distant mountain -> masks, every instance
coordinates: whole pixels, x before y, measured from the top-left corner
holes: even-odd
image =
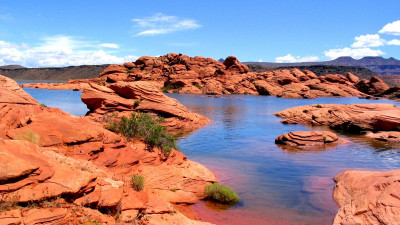
[[[79,79],[94,78],[99,76],[99,74],[109,65],[91,65],[75,66],[63,67],[41,68],[26,68],[21,66],[14,65],[10,66],[6,66],[0,67],[0,74],[11,78],[17,80],[58,80]]]
[[[284,67],[291,66],[295,67],[302,66],[330,65],[335,66],[344,66],[361,67],[366,68],[372,71],[376,74],[381,75],[389,75],[391,74],[396,75],[400,75],[400,61],[392,57],[386,59],[382,57],[365,57],[358,60],[354,59],[351,57],[340,57],[334,60],[319,62],[312,62],[290,63],[280,63],[258,62],[244,62],[244,64],[253,64],[266,66],[271,67]]]
[[[19,65],[6,65],[4,66],[0,66],[0,69],[14,69],[27,68]]]

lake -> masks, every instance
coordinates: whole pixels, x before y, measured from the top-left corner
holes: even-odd
[[[199,162],[206,166],[216,174],[221,183],[229,186],[236,190],[242,200],[238,204],[228,209],[215,204],[200,202],[191,207],[203,220],[219,224],[331,224],[338,208],[332,197],[334,184],[333,177],[342,171],[351,169],[374,170],[387,170],[398,169],[400,165],[400,146],[372,140],[354,134],[338,133],[340,137],[348,139],[350,143],[318,151],[289,151],[276,146],[274,141],[277,136],[291,131],[312,130],[329,130],[329,128],[298,125],[285,125],[280,123],[280,119],[272,114],[294,106],[314,104],[330,104],[385,103],[390,102],[400,106],[400,104],[389,100],[372,100],[353,98],[286,99],[268,96],[253,96],[233,95],[217,98],[193,95],[168,94],[168,96],[175,98],[193,111],[207,116],[213,121],[208,125],[192,133],[180,138],[178,142],[182,152],[187,155],[189,159]],[[85,115],[87,109],[80,99],[80,92],[68,91],[31,89],[24,89],[40,102],[50,107],[58,107],[69,113],[80,116]]]

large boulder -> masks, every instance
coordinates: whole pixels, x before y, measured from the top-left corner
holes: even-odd
[[[13,80],[4,76],[0,75],[0,103],[25,104],[23,105],[39,105],[39,103],[32,97],[27,93]]]
[[[328,144],[337,143],[339,139],[335,133],[328,131],[294,131],[296,132],[291,132],[279,136],[275,139],[275,143],[285,145],[297,147],[308,147],[319,146]]]
[[[165,123],[170,131],[174,131],[185,132],[197,129],[209,123],[210,121],[207,117],[200,115],[189,110],[175,99],[169,97],[162,93],[160,89],[155,86],[150,82],[142,81],[138,81],[134,82],[117,82],[106,87],[94,84],[91,84],[91,88],[85,89],[81,96],[83,102],[87,105],[90,110],[89,116],[93,117],[97,121],[103,121],[104,117],[115,112],[121,116],[125,116],[129,115],[133,112],[137,111],[155,114],[157,116],[165,118]]]

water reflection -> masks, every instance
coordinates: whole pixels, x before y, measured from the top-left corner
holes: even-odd
[[[223,183],[233,187],[238,193],[241,198],[241,205],[232,208],[224,211],[210,212],[210,205],[200,204],[194,205],[195,209],[203,219],[220,224],[251,224],[282,224],[331,224],[337,208],[332,198],[333,177],[344,170],[355,169],[385,170],[398,168],[400,164],[399,158],[393,156],[399,152],[390,144],[364,138],[359,135],[351,135],[344,133],[337,133],[342,138],[348,139],[350,143],[327,147],[317,151],[289,151],[274,144],[275,137],[292,131],[311,130],[330,130],[326,127],[318,127],[299,125],[285,125],[280,123],[280,118],[273,116],[273,113],[295,106],[314,104],[333,104],[377,103],[377,101],[354,98],[287,99],[258,96],[224,96],[220,98],[208,98],[196,96],[170,94],[192,110],[204,114],[213,120],[211,124],[186,137],[181,138],[179,144],[183,152],[191,159],[202,163],[216,173]],[[398,103],[390,101],[378,101],[385,102]]]

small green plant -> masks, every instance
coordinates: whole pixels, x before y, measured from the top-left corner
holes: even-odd
[[[134,175],[131,176],[131,182],[132,188],[136,191],[142,191],[144,188],[144,178],[143,176],[134,174]]]
[[[248,92],[246,91],[245,90],[244,95],[248,95]]]
[[[48,106],[42,103],[42,104],[39,105],[42,107],[46,107],[47,109]]]
[[[18,140],[25,140],[33,143],[38,144],[38,143],[40,139],[40,135],[34,131],[30,129],[28,130],[22,135],[16,137],[15,139]]]
[[[326,135],[325,137],[324,135],[323,138],[324,143],[326,143],[327,139]]]
[[[136,109],[137,105],[138,107],[141,102],[141,100],[137,100],[135,101],[134,102],[134,109],[135,107]]]
[[[196,83],[194,86],[195,86],[199,89],[201,90],[202,88],[202,86]]]
[[[209,200],[225,204],[232,205],[237,203],[240,199],[236,192],[227,186],[222,185],[218,183],[214,183],[211,185],[209,185],[205,187],[205,191],[206,199]]]
[[[157,124],[164,121],[164,118],[157,119],[153,119],[150,115],[143,113],[132,113],[130,118],[123,117],[118,121],[114,119],[110,120],[108,127],[111,130],[115,132],[120,133],[124,136],[129,139],[143,139],[144,142],[151,147],[157,147],[162,150],[165,156],[169,155],[172,149],[178,149],[175,137],[171,136],[166,133],[166,127]]]
[[[131,72],[133,71],[130,70],[126,71],[126,73],[133,73]]]
[[[320,108],[321,108],[323,107],[319,104],[315,105],[313,105],[313,107]]]
[[[167,92],[175,87],[172,85],[168,85],[163,87],[160,89],[164,92]]]
[[[176,192],[177,190],[177,188],[172,188],[171,190],[172,192]]]
[[[180,87],[173,92],[175,93],[179,93],[179,90],[180,92],[183,88],[184,87]]]

